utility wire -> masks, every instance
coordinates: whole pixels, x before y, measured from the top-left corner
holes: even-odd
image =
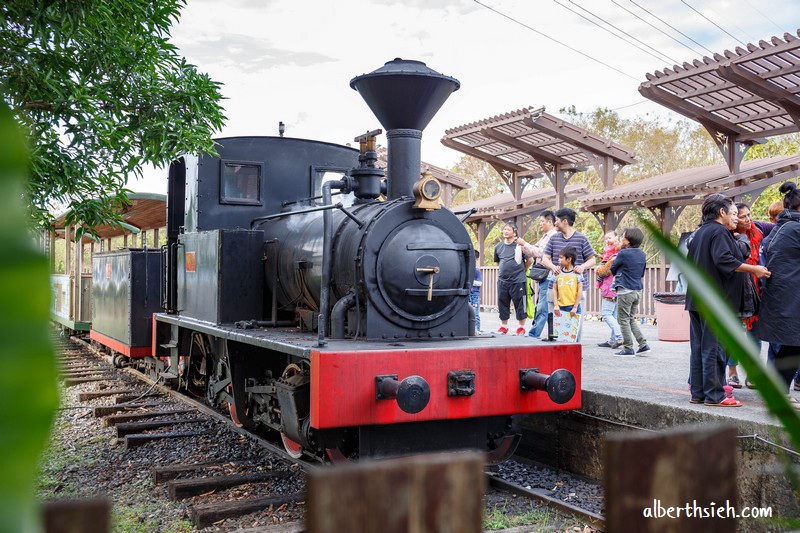
[[[529,30],[554,42],[566,48],[625,76],[632,79],[638,83],[640,79],[633,76],[594,57],[571,46],[548,35],[520,21],[477,0],[472,0],[476,3],[489,10],[494,12],[511,21],[524,27]]]
[[[639,105],[643,103],[646,103],[651,101],[647,99],[646,99],[630,104],[621,106],[616,108],[612,108],[611,111],[615,111]]]
[[[681,41],[675,38],[638,14],[634,12],[618,2],[617,0],[611,0],[611,2],[641,21],[645,23],[657,31],[661,33],[675,42],[691,51],[693,53],[698,54],[702,56],[703,54]]]
[[[714,52],[707,48],[703,45],[682,32],[673,26],[650,11],[640,5],[633,0],[629,0],[630,2],[638,7],[650,15],[669,27],[674,31],[686,38],[707,51],[713,55]]]
[[[773,20],[761,11],[747,0],[745,0],[745,3],[758,13],[764,18],[773,24],[779,31],[783,32],[785,30]]]
[[[746,43],[743,42],[722,27],[705,15],[691,5],[685,0],[681,0],[681,2],[704,19],[709,22],[729,36],[742,45],[746,47]]]
[[[655,58],[660,61],[671,61],[676,62],[667,56],[665,56],[645,43],[641,43],[660,55],[657,55],[631,42],[586,16],[563,4],[558,0],[552,0],[557,4],[582,18],[624,42]],[[577,4],[573,0],[568,0],[573,4],[580,9],[588,13],[610,26],[623,33],[634,40],[641,42],[639,40],[610,23],[606,21],[594,13]]]

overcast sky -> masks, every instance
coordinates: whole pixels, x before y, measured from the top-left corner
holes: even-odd
[[[431,68],[460,80],[461,88],[452,95],[423,133],[422,160],[443,167],[452,166],[462,154],[440,145],[444,130],[528,106],[545,107],[550,114],[572,105],[584,113],[601,106],[616,110],[624,116],[654,114],[670,116],[662,107],[644,100],[637,90],[646,73],[753,42],[789,32],[795,35],[800,27],[800,1],[791,0],[479,0],[241,0],[189,0],[171,40],[188,60],[221,84],[227,123],[218,136],[277,135],[278,121],[286,123],[286,135],[345,144],[365,131],[381,127],[359,95],[348,86],[352,77],[372,71],[396,57],[421,60]],[[146,179],[128,184],[133,190],[166,193],[165,171],[146,171]],[[608,32],[624,36],[627,43]]]

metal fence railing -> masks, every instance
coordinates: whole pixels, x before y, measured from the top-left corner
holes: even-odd
[[[643,291],[639,316],[650,318],[655,318],[655,302],[653,298],[653,293],[658,292],[658,282],[661,265],[651,264],[646,267],[643,283]],[[493,266],[480,267],[483,277],[481,296],[481,307],[497,309],[497,288],[498,266]],[[588,280],[586,289],[587,299],[585,313],[592,315],[600,315],[601,297],[599,291],[595,286],[596,277],[595,270],[591,269],[587,274]],[[672,281],[666,281],[665,291],[674,291],[676,283]]]

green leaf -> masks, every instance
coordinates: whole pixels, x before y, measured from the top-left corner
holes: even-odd
[[[24,138],[14,123],[11,112],[5,104],[0,103],[0,248],[4,253],[0,254],[0,323],[8,334],[2,335],[0,343],[0,360],[3,370],[0,374],[0,455],[3,459],[3,467],[0,471],[0,532],[35,531],[37,519],[34,490],[38,459],[47,441],[55,408],[58,404],[55,361],[50,341],[49,314],[50,297],[47,259],[34,245],[33,240],[25,227],[27,216],[21,204],[28,169]]]

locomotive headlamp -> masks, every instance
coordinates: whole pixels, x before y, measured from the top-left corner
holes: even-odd
[[[433,210],[437,210],[441,208],[439,201],[441,194],[442,188],[441,184],[430,172],[426,171],[418,181],[413,186],[413,193],[416,200],[413,207],[418,209]]]

